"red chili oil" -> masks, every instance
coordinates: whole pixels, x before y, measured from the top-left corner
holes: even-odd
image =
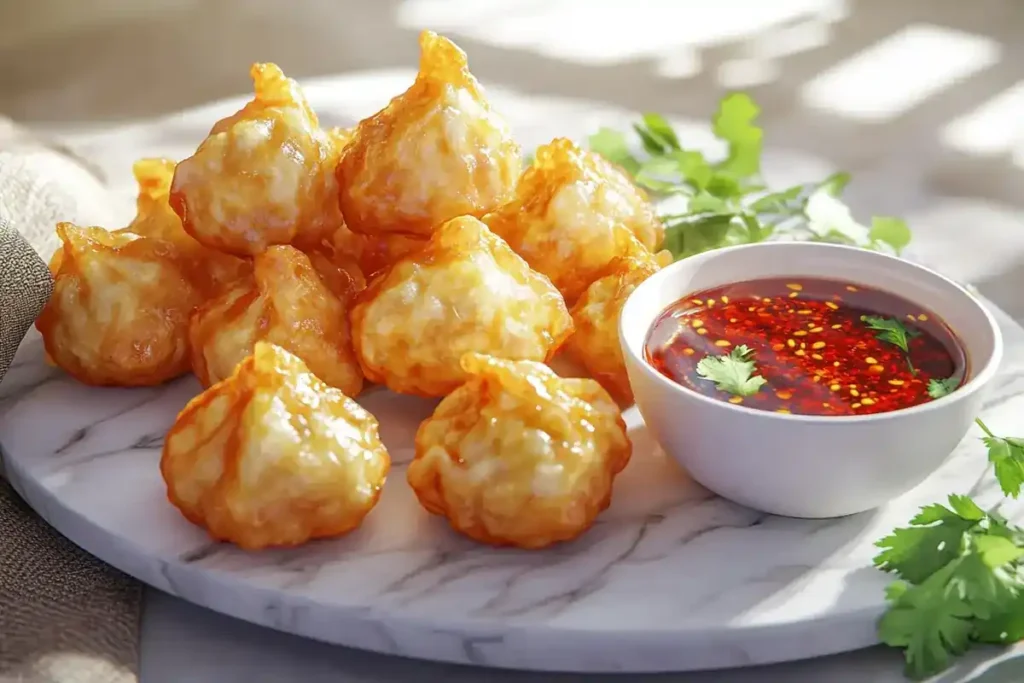
[[[817,278],[789,278],[742,282],[690,294],[666,309],[652,326],[645,347],[646,360],[667,377],[708,397],[767,411],[822,416],[843,416],[882,413],[903,409],[933,400],[928,388],[931,380],[944,380],[949,391],[965,381],[968,368],[963,346],[950,328],[932,313],[896,295],[860,285]],[[718,388],[715,382],[698,375],[697,366],[703,357],[726,355],[741,344],[751,349],[756,373],[767,381],[751,396],[738,396]],[[864,320],[866,316],[898,322],[907,333],[907,353],[898,344],[879,338],[882,333]]]

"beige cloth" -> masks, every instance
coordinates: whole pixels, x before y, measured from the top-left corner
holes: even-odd
[[[7,482],[0,479],[0,683],[130,683],[138,679],[138,633],[141,605],[141,588],[136,582],[85,553],[46,524],[28,508]],[[0,382],[16,349],[50,294],[53,284],[44,260],[54,250],[53,227],[57,219],[93,223],[101,220],[104,188],[95,173],[71,154],[0,120]]]

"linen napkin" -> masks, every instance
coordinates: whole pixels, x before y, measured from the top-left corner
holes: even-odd
[[[135,683],[138,669],[138,632],[141,607],[141,587],[133,580],[92,557],[52,529],[27,506],[3,477],[0,467],[0,683]],[[21,341],[51,293],[52,283],[44,258],[48,258],[55,246],[54,225],[59,219],[101,224],[105,189],[98,175],[72,154],[0,118],[0,383]]]

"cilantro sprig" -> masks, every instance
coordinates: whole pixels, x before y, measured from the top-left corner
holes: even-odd
[[[753,356],[753,351],[745,345],[739,345],[732,349],[728,355],[709,355],[700,360],[696,367],[696,371],[700,377],[715,382],[718,389],[734,395],[744,397],[756,394],[767,381],[764,377],[755,374],[756,365]]]
[[[921,679],[940,672],[975,643],[1008,644],[1024,639],[1024,530],[1011,524],[995,510],[984,511],[968,496],[950,495],[947,506],[936,504],[924,506],[905,528],[899,528],[876,543],[881,550],[874,560],[875,566],[898,577],[887,589],[888,609],[877,626],[882,642],[905,650],[907,677]],[[1024,439],[997,437],[981,419],[977,419],[996,478],[1004,494],[1017,499],[1024,484]]]
[[[645,156],[635,155],[624,132],[603,128],[589,138],[590,147],[624,169],[638,184],[660,199],[681,198],[685,211],[663,210],[662,219],[666,226],[665,246],[677,259],[721,247],[779,239],[794,239],[845,244],[898,253],[911,241],[911,232],[902,219],[876,216],[868,227],[857,222],[839,198],[850,177],[839,172],[818,183],[802,184],[778,190],[768,188],[762,175],[761,162],[763,132],[756,122],[761,110],[744,92],[724,96],[713,119],[713,134],[726,145],[726,154],[722,159],[710,160],[701,152],[688,147],[662,115],[648,113],[632,126]]]
[[[918,337],[921,333],[917,329],[906,327],[899,319],[876,316],[862,316],[861,320],[867,325],[869,329],[878,332],[876,336],[879,340],[896,346],[905,354],[910,354],[909,344],[911,339]]]
[[[954,375],[947,378],[933,378],[929,380],[927,387],[927,392],[930,398],[937,399],[950,394],[959,386],[961,380],[959,376]]]

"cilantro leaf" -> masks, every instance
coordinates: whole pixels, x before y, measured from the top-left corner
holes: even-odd
[[[640,169],[640,163],[630,151],[625,135],[621,132],[606,128],[602,128],[590,136],[588,142],[590,149],[604,157],[609,161],[619,166],[632,176]]]
[[[755,394],[767,382],[763,377],[753,374],[755,369],[755,363],[752,358],[754,352],[745,345],[738,345],[729,354],[721,356],[706,356],[697,363],[696,371],[702,378],[710,380],[716,383],[718,389],[739,396],[749,396]]]
[[[904,326],[902,322],[894,318],[886,318],[878,316],[862,316],[861,320],[867,324],[868,328],[878,332],[876,338],[884,342],[892,344],[901,349],[905,354],[909,354],[909,340],[919,336],[920,332],[914,329]]]
[[[941,379],[934,378],[929,380],[927,387],[927,392],[930,397],[934,399],[940,398],[949,394],[955,390],[960,385],[960,377],[952,376],[947,378]]]
[[[967,534],[985,515],[976,505],[973,510],[964,507],[963,501],[950,496],[950,508],[937,503],[924,507],[910,522],[910,527],[896,529],[889,535],[876,542],[876,546],[883,550],[872,560],[875,566],[913,583],[920,583],[960,555]],[[963,512],[957,511],[958,506]]]
[[[949,666],[951,657],[962,654],[969,648],[971,635],[974,631],[973,610],[961,594],[949,588],[949,583],[959,568],[960,560],[956,558],[916,586],[898,581],[886,591],[891,605],[879,622],[879,637],[886,645],[905,648],[906,672],[908,676],[918,680],[942,671]]]
[[[873,217],[869,233],[870,239],[875,242],[881,242],[887,244],[898,254],[910,243],[912,236],[906,222],[901,219],[890,217]]]
[[[713,119],[713,131],[716,136],[726,142],[728,146],[727,158],[722,165],[722,169],[738,176],[751,176],[760,172],[760,163],[763,135],[762,129],[755,124],[761,109],[746,93],[733,93],[723,98]]]
[[[977,642],[999,645],[1005,645],[1024,640],[1024,591],[1018,591],[1015,597],[1004,605],[1002,610],[988,619],[976,622],[974,638]]]
[[[983,431],[985,435],[982,439],[988,449],[988,460],[993,466],[996,477],[1004,494],[1015,499],[1019,497],[1024,483],[1024,439],[1013,437],[997,437],[980,418],[975,421]]]

